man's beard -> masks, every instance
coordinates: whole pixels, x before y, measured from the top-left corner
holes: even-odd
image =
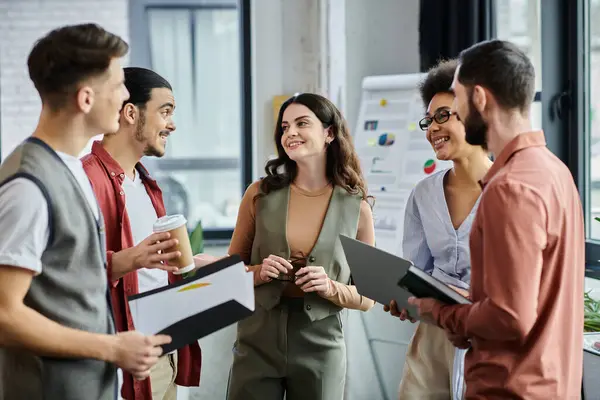
[[[143,143],[146,141],[146,137],[144,136],[145,120],[145,116],[142,112],[136,129],[135,138],[138,142]],[[147,144],[144,150],[144,156],[148,156],[161,157],[164,155],[164,150],[156,147],[155,145]]]
[[[483,119],[481,114],[475,108],[471,97],[469,97],[468,108],[468,114],[463,122],[465,130],[465,136],[466,142],[470,144],[470,145],[486,147],[487,145],[488,124]]]

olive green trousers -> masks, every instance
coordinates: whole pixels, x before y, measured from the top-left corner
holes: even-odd
[[[230,373],[227,400],[282,400],[285,394],[286,400],[343,400],[346,371],[346,350],[342,328],[342,316],[338,313],[324,319],[312,322],[304,312],[304,299],[285,299],[271,310],[266,310],[257,305],[253,315],[238,323],[238,336],[233,350],[234,356]]]

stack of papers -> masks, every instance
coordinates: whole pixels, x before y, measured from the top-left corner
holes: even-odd
[[[239,256],[233,255],[206,266],[197,270],[194,276],[167,286],[129,297],[128,301],[135,329],[145,335],[164,334],[171,336],[172,342],[162,347],[164,354],[185,346],[199,339],[247,317],[253,313],[255,305],[253,277],[253,272],[247,272],[244,264]]]

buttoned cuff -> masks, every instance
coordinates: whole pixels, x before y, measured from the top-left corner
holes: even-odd
[[[457,304],[451,305],[440,303],[439,304],[435,304],[431,311],[432,318],[435,324],[449,333],[463,337],[467,337],[466,321],[472,305],[466,304]]]

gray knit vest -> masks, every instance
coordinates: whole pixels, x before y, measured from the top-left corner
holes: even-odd
[[[104,227],[102,216],[97,222],[75,177],[56,153],[40,139],[28,138],[5,161],[0,168],[0,186],[20,177],[31,180],[40,188],[48,204],[50,237],[41,259],[43,272],[33,278],[31,286],[25,298],[25,304],[46,317],[64,326],[101,334],[114,334],[114,325],[107,286]],[[26,399],[31,400],[111,400],[116,398],[116,367],[110,363],[89,359],[64,359],[38,356],[24,350],[1,348],[0,353],[0,400]]]

